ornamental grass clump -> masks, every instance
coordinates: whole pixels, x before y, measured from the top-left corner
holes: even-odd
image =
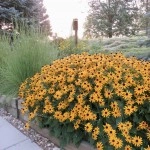
[[[138,61],[135,57],[129,58],[124,57],[121,53],[111,54],[96,54],[90,55],[86,52],[81,54],[73,55],[55,61],[50,65],[43,66],[40,73],[35,74],[32,78],[28,78],[20,87],[19,96],[24,99],[22,113],[29,113],[29,122],[36,118],[41,126],[49,128],[51,133],[60,139],[62,146],[69,143],[73,143],[79,145],[82,140],[88,141],[88,142],[99,150],[114,150],[118,149],[123,150],[142,150],[140,149],[149,150],[150,134],[150,82],[149,78],[150,74],[150,63],[145,61]],[[26,127],[29,127],[28,122]]]
[[[12,51],[8,42],[6,42],[6,39],[3,40],[4,44],[0,41],[0,93],[3,94],[15,97],[17,96],[20,84],[28,77],[32,77],[35,73],[40,71],[41,67],[45,65],[46,64],[48,64],[57,58],[58,51],[50,42],[45,36],[38,33],[31,34],[30,36],[26,35],[22,33],[19,39],[15,40],[13,44],[13,48]]]

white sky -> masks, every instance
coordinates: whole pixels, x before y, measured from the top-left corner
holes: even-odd
[[[72,23],[73,19],[77,18],[78,20],[78,34],[80,38],[82,37],[83,33],[83,25],[89,9],[88,4],[88,0],[44,0],[44,3],[50,18],[50,22],[52,27],[52,31],[53,33],[57,33],[57,36],[64,37],[68,37],[72,35],[74,35],[74,31],[72,29]]]

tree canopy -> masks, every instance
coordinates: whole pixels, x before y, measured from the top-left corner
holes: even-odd
[[[40,27],[41,31],[45,32],[49,34],[51,34],[51,28],[49,20],[49,16],[46,14],[46,10],[43,4],[43,0],[6,0],[0,0],[0,28],[1,30],[4,24],[8,26],[11,24],[13,24],[14,28],[16,28],[16,25],[20,26],[23,24],[36,26]]]
[[[120,35],[124,35],[128,36],[131,35],[135,35],[137,31],[139,31],[140,26],[139,23],[139,14],[138,7],[136,1],[137,0],[109,0],[105,1],[99,0],[91,0],[89,4],[90,8],[90,11],[85,24],[85,29],[84,36],[89,37],[94,37],[105,36],[110,38],[114,35],[116,36]]]
[[[141,8],[143,15],[144,19],[143,20],[143,26],[144,26],[146,30],[146,34],[150,39],[150,0],[141,0]]]

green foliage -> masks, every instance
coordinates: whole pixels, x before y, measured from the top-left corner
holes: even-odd
[[[40,27],[42,32],[47,33],[45,34],[50,35],[51,33],[51,28],[49,20],[49,16],[46,14],[46,10],[43,4],[43,0],[15,0],[11,1],[9,0],[5,0],[5,2],[2,0],[0,0],[0,22],[1,24],[0,29],[2,29],[2,23],[6,23],[6,25],[10,25],[10,23],[12,27],[12,23],[15,29],[17,28],[19,31],[20,33],[20,29],[24,23],[25,24],[29,27],[27,29],[32,26],[33,27]]]
[[[47,38],[39,34],[33,33],[35,34],[33,34],[29,36],[22,34],[20,36],[13,44],[13,50],[11,51],[9,43],[7,41],[3,43],[4,42],[0,42],[0,51],[2,51],[0,59],[2,63],[0,65],[0,93],[4,93],[3,94],[16,96],[20,85],[25,79],[32,76],[37,72],[38,72],[43,65],[48,64],[57,58],[57,54],[58,52],[50,43]],[[4,54],[2,53],[7,53],[8,54]]]
[[[134,56],[138,58],[138,59],[142,59],[147,60],[150,58],[150,54],[149,47],[146,47],[146,45],[143,45],[141,48],[140,45],[139,47],[141,40],[143,44],[143,42],[147,41],[147,37],[145,36],[135,36],[131,37],[124,37],[120,38],[116,37],[109,39],[104,39],[100,41],[98,40],[89,40],[89,45],[90,49],[89,52],[93,54],[94,53],[110,53],[121,52],[127,56],[127,57]],[[95,51],[91,45],[95,44],[94,45],[96,44],[97,50]]]
[[[150,53],[149,48],[139,48],[141,49],[137,48],[133,48],[129,49],[124,50],[124,52],[123,52],[125,55],[131,57],[129,56],[134,56],[138,58],[139,59],[141,59],[146,60],[150,58]]]
[[[5,2],[2,0],[0,0],[0,22],[3,22],[8,23],[12,22],[12,19],[19,18],[17,17],[21,16],[22,13],[17,9],[16,8],[17,7],[21,7],[20,0],[18,1],[13,1],[11,2],[7,0]],[[15,6],[16,4],[16,7]]]
[[[73,37],[70,38],[61,40],[59,43],[58,48],[60,50],[59,52],[59,56],[60,58],[71,55],[72,54],[80,54],[80,53],[88,51],[90,47],[89,46],[88,41],[80,40],[79,39],[78,43],[76,47],[75,42],[73,38]]]
[[[103,45],[102,40],[89,40],[88,43],[89,47],[89,51],[87,51],[91,54],[100,53],[102,51],[103,47]]]
[[[5,37],[2,38],[1,36],[0,43],[0,68],[2,65],[3,61],[2,60],[7,54],[10,50],[10,47],[8,43],[8,39]]]
[[[75,42],[73,38],[71,37],[72,38],[65,39],[61,39],[57,46],[58,46],[59,52],[59,58],[64,58],[62,57],[68,56],[72,54],[81,54],[83,52],[89,52],[91,54],[102,52],[101,51],[103,47],[102,44],[102,40],[80,40],[80,38],[76,47]]]
[[[85,24],[85,31],[84,35],[88,38],[97,37],[103,36],[111,38],[113,36],[124,35],[128,36],[131,35],[135,35],[139,29],[139,10],[137,6],[135,1],[128,1],[128,2],[123,0],[117,1],[119,0],[98,1],[100,0],[91,0],[89,4],[91,9],[91,10],[88,16],[87,15],[87,20]],[[135,21],[136,19],[136,23]]]
[[[63,147],[70,143],[73,143],[78,147],[82,140],[84,135],[83,133],[84,132],[79,130],[75,131],[74,130],[74,125],[70,123],[69,122],[64,124],[65,123],[61,123],[57,120],[54,120],[51,116],[50,118],[47,114],[46,118],[44,115],[44,117],[42,116],[43,117],[38,117],[39,119],[37,120],[39,124],[40,127],[43,128],[48,128],[51,135],[53,135],[53,136],[58,138],[61,139],[60,142],[60,147],[63,148],[65,148]]]

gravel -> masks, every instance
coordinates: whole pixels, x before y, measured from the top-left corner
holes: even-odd
[[[0,116],[6,120],[16,128],[19,130],[25,135],[31,139],[31,141],[35,142],[38,145],[44,150],[60,150],[60,148],[59,148],[53,143],[48,139],[42,136],[34,130],[31,127],[29,130],[25,130],[24,127],[25,123],[20,120],[19,120],[14,117],[9,113],[7,112],[2,108],[0,108]]]

